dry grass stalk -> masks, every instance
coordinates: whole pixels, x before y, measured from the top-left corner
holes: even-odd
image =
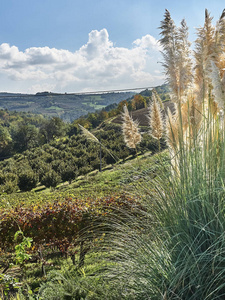
[[[160,151],[160,140],[162,137],[164,129],[163,123],[163,119],[162,114],[160,107],[160,103],[158,101],[156,97],[156,92],[153,92],[152,95],[152,100],[153,100],[150,108],[149,121],[150,129],[151,127],[150,133],[152,137],[158,140],[159,148]],[[159,98],[161,103],[162,103],[160,98]]]
[[[174,116],[171,112],[169,108],[167,112],[166,124],[166,128],[167,144],[171,150],[172,150],[175,152],[177,151],[179,143],[179,133],[178,122],[178,118],[177,111],[175,115]]]
[[[212,81],[212,72],[214,77],[214,89],[215,87],[215,83],[218,84],[218,81],[215,76],[217,71],[214,69],[217,67],[220,74],[220,78],[223,78],[224,73],[225,59],[224,50],[225,52],[225,11],[224,9],[221,16],[215,28],[212,24],[212,18],[206,9],[205,11],[205,20],[204,27],[198,28],[198,37],[196,41],[195,59],[196,63],[195,70],[195,82],[197,86],[198,91],[201,92],[198,98],[203,102],[207,97],[210,90],[210,85]],[[212,105],[210,103],[209,107]]]
[[[224,82],[221,80],[220,75],[220,71],[219,69],[213,61],[211,61],[211,69],[210,78],[212,82],[212,93],[214,97],[214,101],[217,103],[219,111],[220,109],[224,110],[225,98],[225,89]]]
[[[159,104],[161,109],[163,110],[164,108],[164,106],[160,97],[155,89],[153,87],[152,91],[152,95],[153,93],[154,95],[155,96],[157,101],[158,101]]]
[[[92,133],[82,126],[83,125],[78,124],[81,129],[84,136],[88,139],[94,142],[96,142],[100,144],[100,142]]]
[[[191,139],[196,138],[196,136],[201,126],[202,118],[202,104],[195,100],[194,96],[190,94],[189,93],[188,98],[188,99],[181,107],[182,120],[183,134],[185,134],[186,138]]]
[[[188,40],[188,28],[185,20],[184,19],[181,21],[181,25],[178,29],[177,42],[178,59],[179,79],[179,87],[178,85],[179,91],[180,101],[185,103],[186,99],[186,93],[188,92],[189,88],[192,84],[193,79],[192,70],[191,52],[190,49],[191,44]]]
[[[129,148],[136,149],[136,145],[141,142],[141,135],[139,131],[138,124],[138,122],[134,121],[129,114],[128,110],[126,105],[124,105],[124,112],[122,113],[122,117],[123,121],[122,128],[123,132],[124,140],[126,144]]]
[[[82,126],[83,125],[78,124],[80,128],[81,129],[83,134],[88,140],[98,143],[100,146],[100,161],[101,159],[101,147],[104,148],[115,161],[116,162],[118,161],[118,157],[115,156],[100,142],[101,141],[96,138],[98,137],[95,137],[92,133]]]
[[[195,55],[196,64],[195,69],[195,81],[197,85],[204,85],[205,89],[207,89],[208,83],[208,76],[210,69],[210,61],[215,58],[215,46],[214,39],[215,29],[213,25],[212,24],[212,19],[209,14],[207,10],[205,10],[205,20],[204,27],[201,27],[197,29],[198,38],[197,38],[195,42],[196,46]],[[205,97],[204,92],[201,98],[202,98],[202,101]]]

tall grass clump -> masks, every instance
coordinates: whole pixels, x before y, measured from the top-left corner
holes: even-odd
[[[195,50],[192,58],[188,36],[188,29],[184,19],[179,28],[175,25],[167,9],[161,25],[161,44],[163,51],[165,73],[171,90],[171,99],[176,105],[176,113],[167,112],[166,131],[169,153],[170,167],[164,169],[164,162],[160,161],[162,153],[157,157],[162,165],[162,172],[154,178],[148,175],[138,190],[146,208],[136,216],[127,214],[126,222],[115,217],[112,221],[112,231],[108,233],[108,245],[106,238],[105,245],[107,250],[111,249],[114,261],[108,271],[107,278],[121,286],[121,299],[181,299],[188,300],[225,299],[225,148],[225,122],[224,118],[225,90],[225,10],[214,27],[210,15],[206,9],[204,26],[198,29]]]

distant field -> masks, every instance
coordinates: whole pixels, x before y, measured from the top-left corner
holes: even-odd
[[[105,106],[104,105],[92,104],[92,103],[88,105],[92,107],[96,110],[101,109],[103,109]]]

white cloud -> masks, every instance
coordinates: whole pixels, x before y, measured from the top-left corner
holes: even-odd
[[[159,50],[160,52],[161,48],[159,42],[152,36],[148,34],[145,36],[144,36],[140,39],[135,40],[133,43],[133,44],[137,46],[145,49],[150,48],[148,49]]]
[[[89,59],[93,59],[97,56],[101,55],[107,52],[112,46],[113,48],[113,44],[110,40],[109,42],[109,37],[108,33],[106,29],[103,29],[99,31],[95,30],[92,30],[89,34],[89,39],[87,44],[81,47],[80,51],[82,55],[86,56],[88,60]]]
[[[13,91],[13,83],[17,81],[16,87],[18,92],[42,91],[47,89],[58,92],[78,92],[88,90],[132,88],[138,85],[142,86],[157,85],[163,82],[163,77],[158,73],[161,69],[157,62],[159,55],[159,46],[156,39],[150,35],[147,35],[134,41],[131,48],[115,47],[112,41],[110,41],[106,28],[99,31],[95,30],[90,32],[88,42],[75,52],[71,52],[67,50],[44,47],[35,47],[29,48],[22,52],[15,46],[11,46],[6,43],[0,44],[0,76],[6,78],[4,81],[4,86],[0,85],[0,91],[3,90]],[[18,90],[19,82],[21,82],[21,90]],[[23,90],[26,85],[27,90]]]

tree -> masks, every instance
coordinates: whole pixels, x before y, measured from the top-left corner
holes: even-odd
[[[97,127],[100,123],[100,122],[96,113],[89,113],[87,119],[92,125],[93,128]]]
[[[17,126],[12,129],[12,133],[13,145],[15,151],[18,152],[22,152],[30,148],[35,147],[38,143],[38,130],[34,125],[18,124],[17,125]]]
[[[124,105],[128,106],[128,102],[125,100],[124,100],[120,102],[117,107],[117,112],[119,113],[123,111]]]
[[[0,126],[0,156],[8,156],[10,152],[11,145],[12,139],[10,134],[7,128],[1,125]]]
[[[137,96],[136,94],[132,100],[131,104],[132,106],[132,110],[136,110],[138,109],[145,108],[147,106],[146,99],[142,96],[139,94],[137,94]]]
[[[47,143],[54,139],[54,138],[64,136],[66,133],[66,128],[65,124],[62,119],[61,119],[58,117],[53,117],[52,119],[48,120],[46,120],[44,125],[40,128],[40,139]]]

